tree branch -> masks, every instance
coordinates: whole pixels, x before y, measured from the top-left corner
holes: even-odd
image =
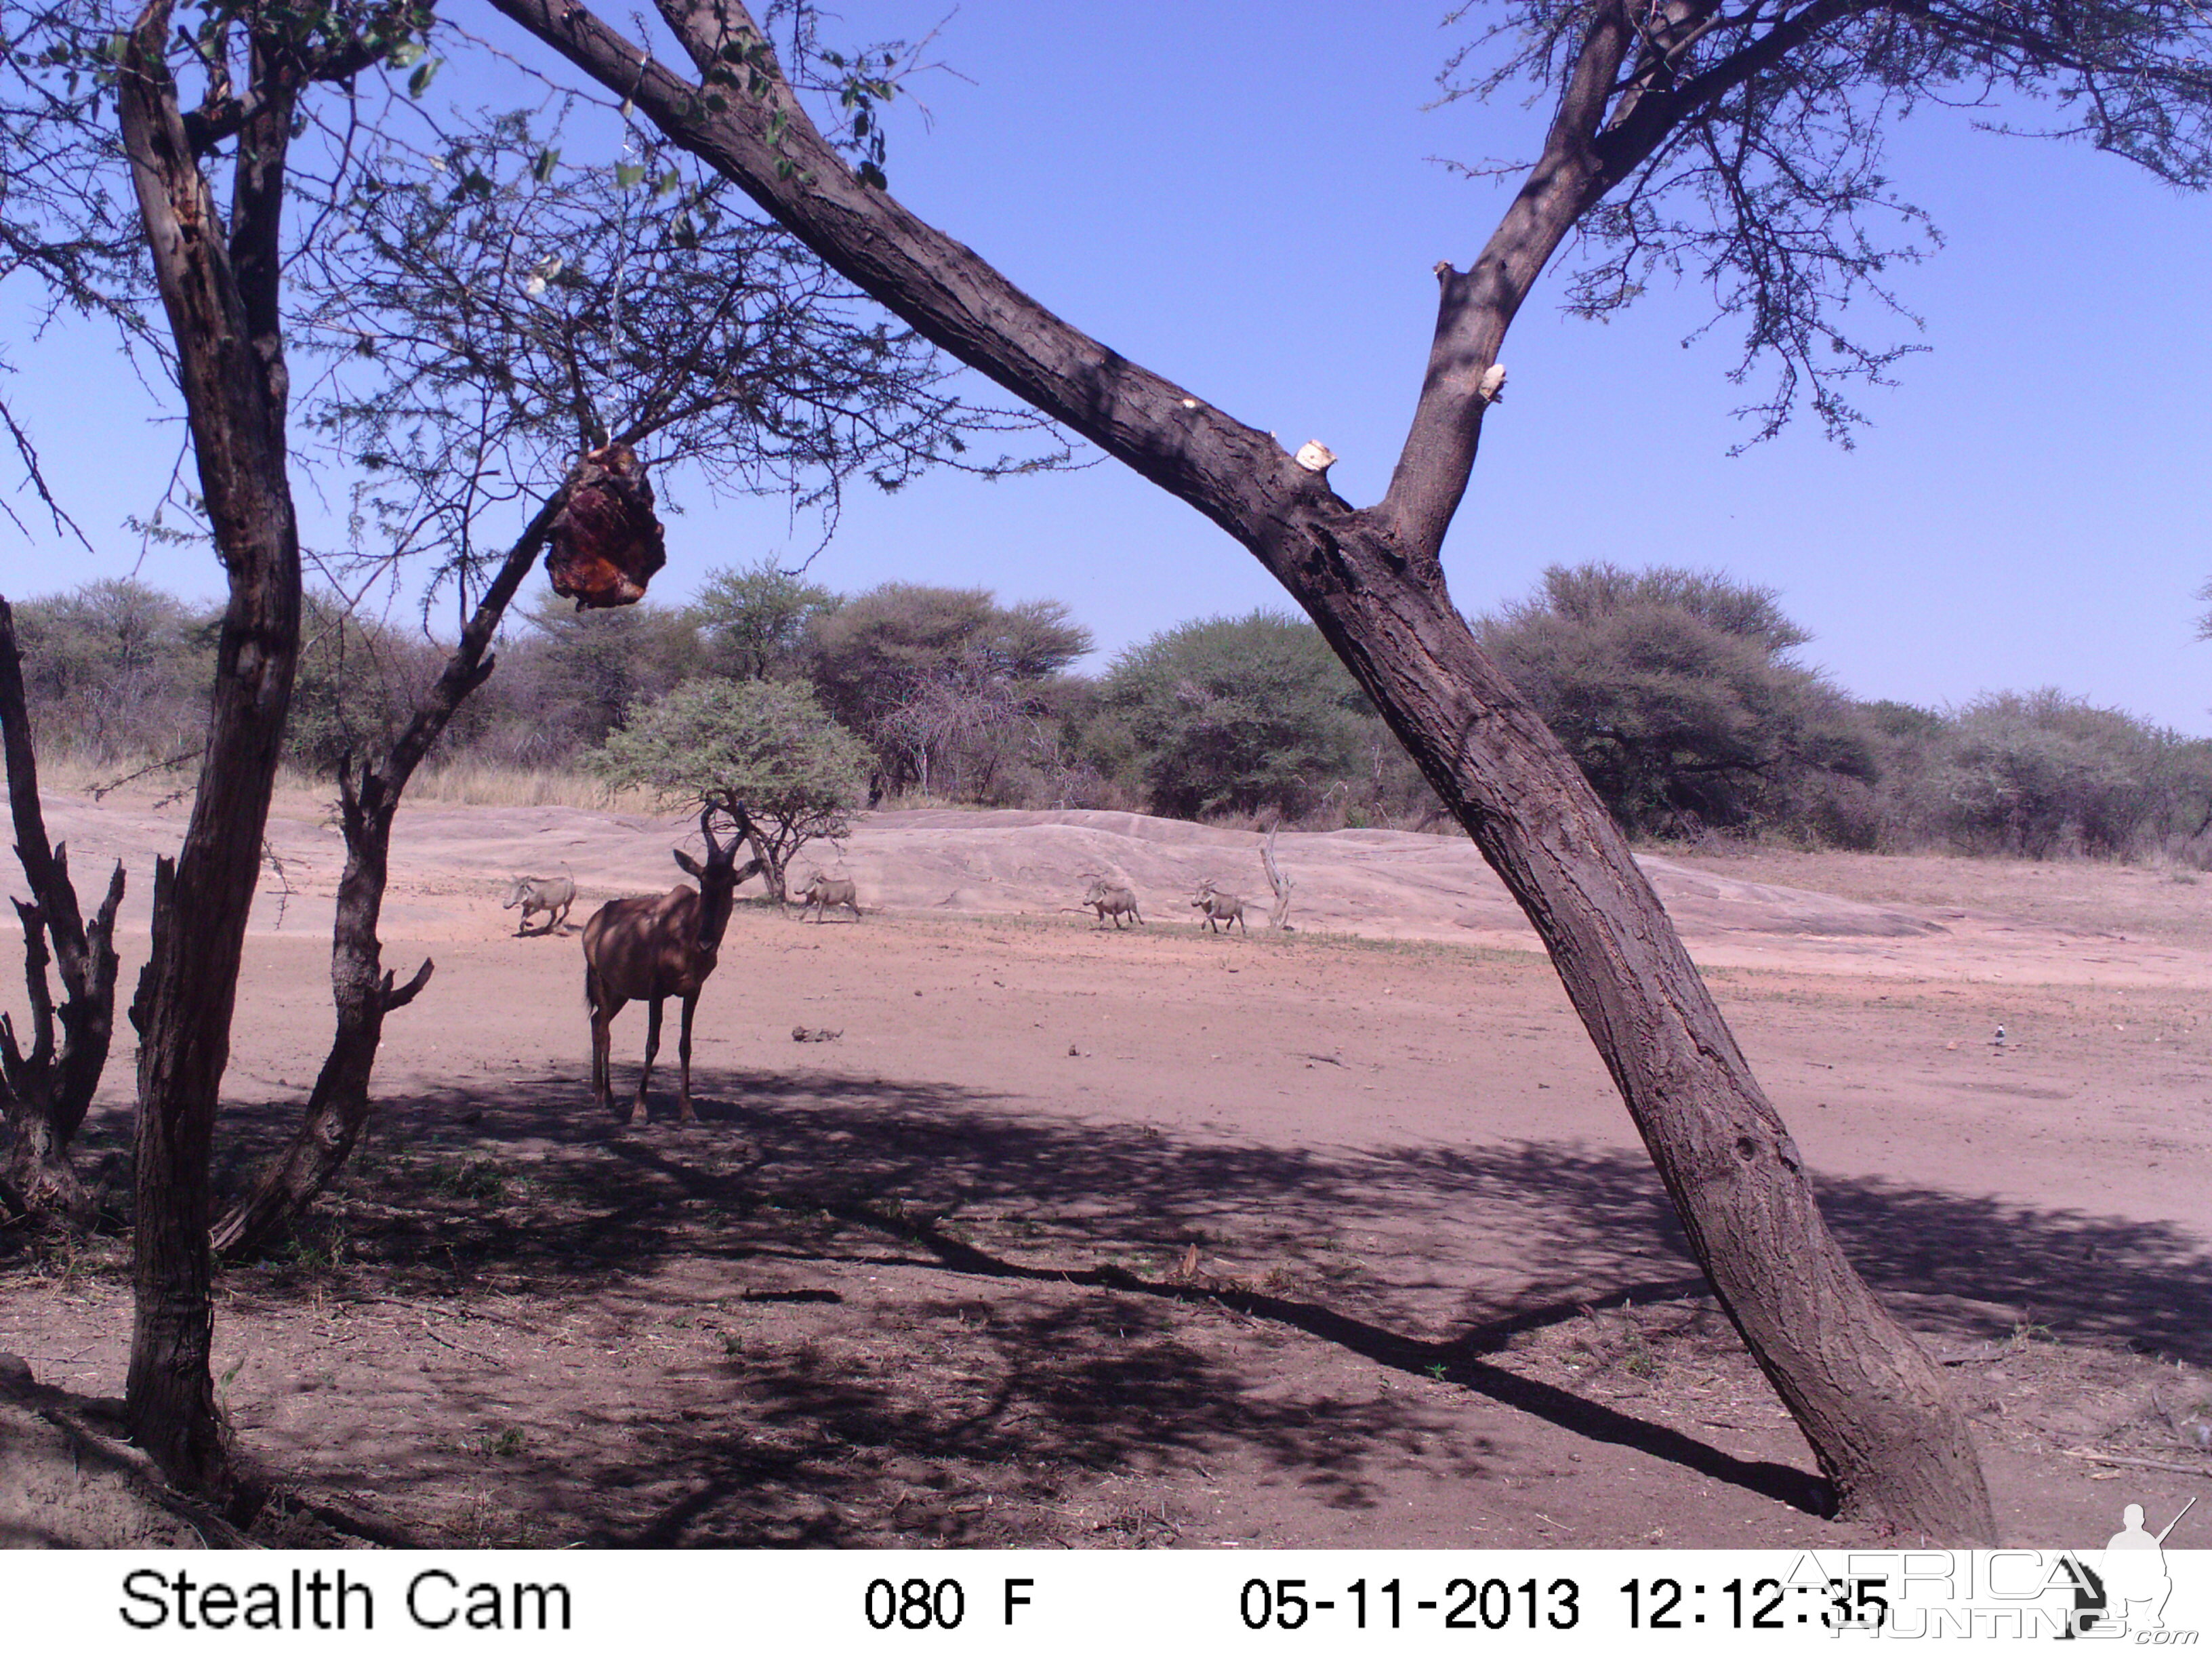
[[[1464,273],[1440,263],[1438,318],[1414,416],[1381,510],[1428,580],[1441,584],[1440,546],[1470,477],[1487,404],[1483,384],[1513,318],[1553,252],[1610,184],[1595,144],[1625,58],[1637,37],[1627,14],[1627,0],[1606,0],[1590,17],[1538,160],[1473,266]]]
[[[1791,16],[1775,24],[1767,33],[1717,62],[1677,88],[1648,93],[1621,111],[1595,143],[1602,159],[1607,189],[1629,176],[1670,132],[1753,76],[1778,67],[1783,59],[1825,28],[1861,9],[1856,0],[1814,0]]]
[[[742,68],[720,79],[732,54],[764,38],[740,3],[669,7],[669,24],[713,82],[687,83],[574,0],[490,0],[496,9],[618,96],[630,99],[669,138],[728,176],[823,259],[929,339],[1249,542],[1267,522],[1335,501],[1321,477],[1297,466],[1279,443],[1115,353],[1037,303],[967,248],[915,217],[885,192],[864,185],[771,72],[769,96],[749,91]]]
[[[394,988],[395,972],[388,970],[384,975],[381,991],[384,1012],[387,1013],[409,1005],[428,984],[434,971],[434,962],[427,957],[405,986]]]

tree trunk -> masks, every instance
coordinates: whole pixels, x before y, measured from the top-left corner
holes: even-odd
[[[333,1041],[310,1096],[301,1127],[212,1231],[212,1246],[221,1255],[244,1255],[262,1249],[319,1196],[347,1162],[371,1113],[369,1087],[386,1015],[414,1000],[434,969],[427,959],[408,984],[395,988],[395,974],[382,969],[379,922],[386,882],[392,827],[404,790],[462,702],[492,672],[495,661],[485,654],[507,608],[544,546],[568,494],[565,488],[541,507],[483,593],[444,671],[379,768],[340,766],[341,820],[349,854],[339,886],[333,930],[331,976],[337,1023]]]
[[[1068,325],[977,256],[861,180],[819,134],[778,74],[763,36],[739,0],[659,0],[659,9],[702,79],[686,83],[574,0],[492,0],[495,6],[737,184],[828,263],[930,339],[1203,513],[1253,552],[1312,616],[1520,902],[1547,947],[1644,1137],[1721,1301],[1803,1430],[1846,1507],[1946,1541],[1994,1541],[1994,1516],[1966,1425],[1929,1360],[1878,1304],[1826,1231],[1797,1155],[1615,825],[1563,749],[1481,652],[1445,592],[1439,550],[1470,477],[1485,413],[1502,383],[1495,354],[1517,308],[1559,243],[1669,131],[1657,115],[1606,125],[1634,30],[1626,7],[1592,8],[1539,160],[1471,269],[1439,265],[1439,320],[1410,433],[1385,501],[1357,512],[1273,440]],[[1816,28],[1841,0],[1816,0],[1784,28]]]
[[[66,846],[51,846],[44,823],[36,759],[10,606],[0,597],[0,741],[4,741],[6,774],[18,856],[34,899],[15,904],[22,924],[33,1043],[25,1054],[9,1016],[0,1012],[0,1109],[14,1138],[0,1164],[0,1175],[27,1210],[82,1228],[93,1221],[93,1201],[67,1152],[97,1089],[111,1046],[117,957],[112,944],[114,918],[125,889],[124,867],[117,863],[106,896],[89,925],[85,922],[68,868]],[[66,994],[56,1011],[46,970],[57,965]]]
[[[781,837],[766,837],[748,817],[741,820],[743,830],[754,854],[746,866],[741,867],[735,879],[739,884],[755,872],[762,875],[767,896],[781,906],[787,903],[786,852],[793,849]]]
[[[174,343],[203,496],[231,593],[221,625],[206,746],[192,811],[179,856],[156,861],[151,952],[130,1012],[140,1036],[133,1281],[136,1311],[127,1396],[134,1436],[173,1483],[242,1510],[256,1500],[234,1465],[212,1386],[209,1163],[243,945],[298,654],[301,574],[295,517],[287,481],[285,417],[289,391],[276,305],[279,219],[295,89],[292,70],[255,38],[252,85],[264,100],[239,132],[229,239],[188,140],[163,54],[171,8],[152,0],[131,35],[117,80],[119,122],[158,285]]]
[[[1304,549],[1281,544],[1271,551],[1310,577],[1296,592],[1540,933],[1575,1008],[1606,1063],[1683,1222],[1692,1249],[1758,1363],[1778,1389],[1844,1504],[1936,1536],[1994,1541],[1994,1521],[1972,1439],[1935,1366],[1875,1297],[1828,1231],[1797,1148],[1755,1078],[1617,824],[1548,729],[1480,649],[1440,585],[1390,580],[1395,549],[1372,530],[1331,534],[1314,526]]]

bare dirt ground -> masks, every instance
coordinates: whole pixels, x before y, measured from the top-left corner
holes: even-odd
[[[673,1022],[647,1128],[623,1128],[590,1105],[576,927],[601,897],[669,884],[681,823],[542,807],[404,814],[385,937],[402,975],[428,954],[437,976],[387,1032],[377,1127],[340,1189],[278,1257],[222,1273],[217,1375],[237,1430],[307,1508],[374,1539],[486,1544],[1522,1547],[1850,1545],[1874,1534],[1823,1519],[1809,1453],[1707,1296],[1639,1144],[1534,940],[1465,841],[1368,830],[1280,839],[1299,931],[1211,938],[1187,904],[1200,876],[1264,896],[1254,836],[1110,813],[881,814],[817,862],[857,878],[867,918],[815,926],[741,905],[701,1009],[694,1083],[703,1124],[673,1126]],[[2129,1500],[2169,1516],[2212,1468],[2212,881],[2146,869],[1770,854],[1649,860],[1654,877],[1817,1176],[1831,1218],[1863,1270],[1941,1357],[1975,1419],[2008,1539],[2093,1545]],[[130,1296],[120,1239],[65,1247],[0,1230],[0,1343],[52,1390],[0,1404],[0,1540],[151,1540],[184,1520],[61,1482],[64,1440],[77,1467],[125,1372]],[[326,926],[341,849],[314,807],[284,809],[248,955],[221,1147],[230,1183],[291,1124],[329,1036]],[[132,871],[125,987],[136,969],[153,853],[173,847],[182,808],[53,803],[83,884],[116,853]],[[497,902],[507,876],[567,866],[585,891],[565,933],[520,939]],[[82,1153],[121,1189],[131,1067],[118,1053]],[[1150,925],[1116,933],[1068,914],[1089,871],[1133,881]],[[643,1018],[617,1024],[617,1088],[635,1081]]]

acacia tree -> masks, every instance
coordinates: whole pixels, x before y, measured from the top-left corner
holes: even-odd
[[[1479,626],[1480,643],[1541,714],[1621,823],[1634,832],[1666,835],[1807,817],[1847,779],[1863,790],[1877,775],[1870,743],[1848,701],[1821,672],[1795,661],[1790,653],[1812,637],[1782,614],[1773,591],[1668,566],[1635,572],[1601,563],[1546,570],[1538,595],[1508,605]]]
[[[1109,719],[1125,732],[1153,811],[1188,818],[1215,811],[1296,815],[1313,810],[1330,781],[1352,773],[1367,721],[1364,698],[1313,627],[1298,618],[1263,609],[1245,617],[1188,622],[1127,648],[1100,680],[1100,702]]]
[[[786,569],[765,556],[745,568],[726,567],[710,570],[685,616],[697,629],[715,670],[736,680],[787,678],[797,672],[812,621],[836,608],[837,598],[829,588],[803,580],[803,572]]]
[[[1404,449],[1382,501],[1355,507],[1266,434],[1100,344],[1031,300],[972,251],[909,213],[820,137],[751,15],[736,0],[659,0],[659,13],[691,64],[678,75],[575,0],[492,0],[499,9],[738,184],[834,265],[926,335],[1208,516],[1249,550],[1310,613],[1533,921],[1644,1139],[1720,1301],[1795,1416],[1845,1506],[1953,1540],[1990,1540],[1995,1523],[1972,1443],[1933,1365],[1870,1293],[1827,1231],[1800,1157],[1611,818],[1553,736],[1478,646],[1445,590],[1440,547],[1468,483],[1506,331],[1557,249],[1578,230],[1612,253],[1577,277],[1572,297],[1593,313],[1625,302],[1652,262],[1695,263],[1748,322],[1748,354],[1778,364],[1770,427],[1803,394],[1832,428],[1855,418],[1839,388],[1852,373],[1879,377],[1891,354],[1847,340],[1833,325],[1834,302],[1879,281],[1882,252],[1858,220],[1895,206],[1875,166],[1884,118],[1922,94],[1972,97],[1994,88],[2058,100],[2075,132],[2186,185],[2209,177],[2206,15],[2186,0],[1508,0],[1485,41],[1503,55],[1476,90],[1533,77],[1550,103],[1548,130],[1503,218],[1467,270],[1438,264],[1439,318]]]
[[[210,1156],[242,949],[299,648],[302,561],[288,466],[289,386],[281,302],[288,161],[304,92],[319,82],[349,81],[403,47],[428,20],[413,0],[366,6],[210,8],[197,33],[176,32],[202,76],[203,100],[188,115],[175,74],[170,0],[151,0],[112,51],[116,116],[174,355],[210,531],[229,580],[204,750],[190,821],[178,857],[156,860],[150,956],[130,1011],[140,1037],[133,1247],[134,1333],[127,1392],[134,1437],[178,1483],[248,1507],[258,1498],[233,1462],[210,1377]],[[226,143],[234,145],[228,204],[220,201],[205,169]]]
[[[933,774],[957,787],[963,774],[986,781],[1035,716],[1035,693],[1091,647],[1091,636],[1058,600],[1033,600],[1002,606],[988,589],[952,588],[893,581],[817,610],[808,623],[809,670],[826,706],[844,725],[867,736],[878,749],[880,765],[871,781],[870,799],[913,782],[929,789]]]
[[[1036,417],[975,406],[946,387],[947,368],[915,337],[856,311],[856,297],[786,234],[726,207],[724,186],[648,143],[617,167],[579,170],[559,164],[559,134],[514,112],[443,134],[432,169],[397,141],[375,146],[302,262],[301,327],[333,368],[308,422],[367,475],[356,503],[375,538],[336,565],[352,580],[369,580],[428,556],[437,561],[429,590],[478,595],[445,672],[382,757],[336,766],[348,854],[338,891],[332,971],[337,1029],[297,1131],[213,1229],[217,1249],[243,1255],[263,1246],[328,1187],[349,1157],[373,1110],[369,1086],[385,1016],[412,1000],[433,971],[428,960],[405,986],[383,968],[378,933],[392,821],[405,787],[466,697],[493,672],[492,637],[551,532],[575,452],[611,441],[650,452],[660,466],[690,464],[714,491],[774,492],[832,511],[844,482],[863,473],[890,489],[933,465],[995,471],[1037,463],[964,459],[971,438],[1036,430]],[[544,502],[503,555],[480,551],[485,522],[534,497]]]
[[[831,719],[805,687],[787,682],[699,680],[680,686],[615,732],[591,763],[611,787],[650,788],[664,807],[744,805],[744,828],[770,898],[785,902],[788,867],[808,841],[842,838],[864,794],[866,750],[858,739]]]
[[[167,328],[149,333],[183,392],[206,529],[229,578],[198,791],[182,850],[155,866],[152,955],[130,1011],[140,1038],[131,1413],[134,1433],[174,1482],[246,1510],[258,1500],[216,1408],[210,1371],[210,1158],[246,921],[300,649],[302,555],[290,490],[286,277],[335,235],[361,229],[360,191],[376,191],[360,147],[376,138],[348,99],[337,122],[319,128],[307,94],[383,66],[415,69],[410,91],[423,91],[428,5],[411,0],[318,0],[310,5],[209,4],[191,28],[174,28],[172,0],[118,10],[105,0],[58,0],[8,13],[9,99],[0,101],[11,142],[32,135],[51,187],[30,192],[28,213],[64,226],[53,241],[21,235],[18,155],[0,167],[8,264],[49,272],[74,223],[109,225],[106,167],[125,159]],[[301,1138],[223,1231],[234,1241],[264,1225],[337,1165],[356,1130],[383,1017],[421,989],[428,963],[404,988],[381,970],[375,931],[391,821],[406,781],[459,703],[491,669],[486,652],[501,615],[557,520],[577,423],[648,436],[684,421],[743,426],[749,397],[790,384],[800,408],[757,453],[789,455],[792,469],[878,470],[888,484],[955,451],[939,422],[957,399],[900,397],[929,356],[912,337],[870,319],[853,333],[872,370],[849,385],[850,407],[787,354],[763,376],[737,374],[693,349],[672,376],[625,353],[652,347],[611,324],[599,368],[646,401],[590,405],[575,352],[552,408],[570,434],[556,463],[489,489],[489,469],[452,466],[432,447],[414,454],[428,505],[415,523],[466,532],[477,510],[546,495],[515,544],[480,559],[464,532],[453,570],[466,622],[444,672],[381,762],[338,769],[348,855],[332,946],[338,1027]],[[685,293],[750,296],[702,318],[709,350],[775,297],[726,271]],[[471,166],[450,199],[478,205],[496,194],[491,173]],[[375,420],[374,398],[331,417],[341,436]],[[316,211],[288,239],[285,205],[304,188]],[[462,379],[513,387],[496,362],[472,362]],[[769,337],[802,349],[817,324],[805,317]],[[508,272],[523,294],[535,296],[551,270]],[[294,167],[294,144],[313,132],[316,166]],[[544,185],[556,158],[540,152],[529,170]],[[817,281],[813,296],[834,307],[836,284]],[[364,517],[376,523],[388,500],[371,495]],[[211,176],[228,149],[228,190]],[[458,503],[442,473],[461,474]],[[1003,424],[1041,426],[1024,411]]]

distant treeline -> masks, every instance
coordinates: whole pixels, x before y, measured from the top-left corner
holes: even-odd
[[[1096,675],[1073,672],[1093,640],[1058,601],[1001,605],[989,591],[894,583],[843,596],[764,563],[714,573],[694,603],[574,614],[550,596],[507,626],[495,672],[450,728],[439,763],[589,772],[609,738],[687,683],[769,681],[801,688],[866,747],[870,805],[903,799],[1030,807],[1103,807],[1239,822],[1279,819],[1304,827],[1441,827],[1437,799],[1310,623],[1271,612],[1184,623],[1127,649]],[[2053,690],[1994,693],[1944,711],[1850,697],[1796,655],[1809,637],[1781,613],[1773,593],[1705,572],[1555,567],[1533,597],[1477,622],[1478,630],[1631,833],[1652,840],[1755,837],[1811,847],[2212,861],[2212,744]],[[102,580],[16,607],[34,721],[49,757],[119,772],[192,751],[202,729],[215,617],[132,580]],[[361,619],[325,595],[312,599],[290,738],[292,765],[312,775],[383,747],[441,667],[446,647],[418,629]]]

